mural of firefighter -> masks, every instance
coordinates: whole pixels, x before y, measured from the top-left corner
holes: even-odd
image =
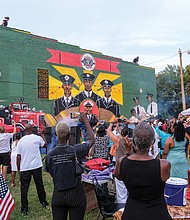
[[[88,100],[93,101],[92,109],[96,109],[96,113],[98,120],[104,120],[107,122],[109,122],[115,118],[120,116],[120,107],[123,103],[122,83],[119,82],[120,74],[109,73],[93,71],[96,67],[96,63],[91,55],[86,55],[87,59],[82,56],[81,61],[81,67],[84,69],[82,74],[77,71],[76,68],[70,68],[62,66],[52,65],[61,75],[57,79],[49,75],[49,99],[54,100],[54,116],[57,121],[60,121],[63,117],[68,116],[73,112],[85,112],[85,108],[84,104]],[[114,81],[118,79],[117,84]],[[65,56],[68,54],[64,54]]]
[[[119,117],[120,115],[120,109],[119,105],[111,96],[112,91],[112,87],[114,84],[111,80],[105,79],[100,81],[100,90],[102,90],[104,94],[103,97],[102,97],[98,95],[94,92],[92,90],[92,81],[93,81],[95,77],[91,74],[87,73],[88,74],[82,74],[82,78],[84,79],[84,90],[78,94],[74,97],[72,95],[72,88],[74,87],[74,83],[75,79],[70,75],[66,74],[59,76],[61,83],[62,81],[63,96],[59,98],[54,101],[54,114],[55,118],[59,121],[65,116],[67,116],[72,112],[79,112],[77,111],[84,112],[85,110],[85,105],[86,101],[91,100],[93,101],[93,105],[92,108],[94,109],[98,109],[98,111],[97,115],[99,119],[99,120],[103,120],[108,121],[112,120],[114,116]]]
[[[64,95],[60,98],[55,101],[54,104],[54,114],[55,116],[59,114],[62,111],[66,109],[67,109],[79,106],[80,102],[79,99],[72,97],[71,92],[73,85],[74,80],[75,80],[72,76],[66,75],[62,75],[61,74],[60,79],[62,83],[62,87],[64,91]]]

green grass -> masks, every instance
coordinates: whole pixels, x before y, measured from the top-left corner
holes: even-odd
[[[21,214],[21,208],[20,189],[18,173],[16,176],[16,185],[15,187],[11,187],[11,174],[7,174],[7,180],[9,188],[16,203],[16,206],[11,215],[11,216],[10,220],[19,220],[23,219],[38,220],[48,220],[52,219],[51,202],[52,193],[53,189],[53,185],[52,180],[49,174],[45,172],[43,172],[43,180],[46,193],[47,197],[47,201],[48,201],[50,205],[46,208],[48,209],[43,209],[38,199],[36,188],[33,179],[31,181],[29,190],[28,195],[29,209],[29,213],[27,217],[23,217]],[[95,220],[98,212],[98,209],[97,209],[85,214],[84,220]]]

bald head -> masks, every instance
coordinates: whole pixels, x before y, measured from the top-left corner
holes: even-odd
[[[56,133],[58,137],[58,140],[67,140],[69,138],[70,132],[70,127],[67,123],[61,122],[59,122],[56,126]]]
[[[0,128],[0,133],[5,133],[6,131],[5,127],[3,126],[1,127]]]
[[[26,134],[28,134],[32,133],[33,128],[31,124],[26,124],[25,126],[25,130]]]

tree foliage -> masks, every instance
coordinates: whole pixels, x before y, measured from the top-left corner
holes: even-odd
[[[186,101],[189,102],[190,101],[188,97],[190,96],[190,66],[186,66],[184,73],[184,80],[185,84],[186,98],[187,96]]]
[[[157,76],[156,75],[157,85],[157,98],[158,102],[159,112],[161,114],[165,117],[169,117],[172,116],[177,117],[178,113],[182,112],[182,107],[181,88],[180,74],[180,70],[179,66],[173,65],[167,65],[167,66],[163,71],[159,72]],[[190,74],[188,74],[189,78],[189,82],[190,80]]]

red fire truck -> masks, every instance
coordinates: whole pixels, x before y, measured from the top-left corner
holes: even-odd
[[[20,128],[22,130],[24,130],[26,124],[29,123],[33,125],[34,128],[35,126],[38,130],[37,132],[41,131],[44,127],[44,117],[45,113],[41,111],[38,112],[33,109],[31,110],[28,103],[23,101],[18,101],[20,102],[11,102],[9,106],[10,107],[4,107],[0,109],[0,121],[2,121],[2,123],[8,124],[12,124],[13,121],[16,122],[16,126]]]

